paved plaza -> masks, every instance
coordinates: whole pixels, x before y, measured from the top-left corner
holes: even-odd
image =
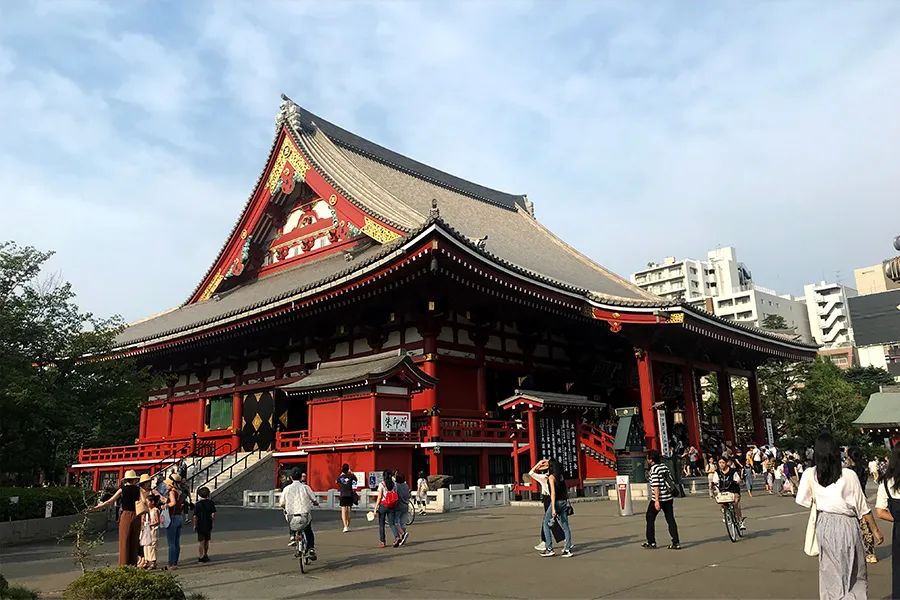
[[[279,512],[222,507],[211,547],[211,564],[197,565],[193,531],[185,530],[179,577],[187,589],[203,593],[211,600],[320,597],[339,598],[606,598],[814,598],[817,593],[817,561],[801,552],[807,514],[790,499],[759,495],[747,501],[748,537],[732,545],[712,502],[699,496],[678,501],[676,510],[684,548],[680,551],[640,549],[644,528],[644,516],[618,517],[611,502],[578,503],[572,521],[576,546],[574,558],[542,558],[531,548],[537,541],[539,508],[511,507],[426,516],[413,525],[407,547],[376,549],[377,529],[358,514],[353,532],[342,534],[334,513],[317,513],[317,544],[321,558],[303,576],[292,558]],[[63,547],[46,544],[2,550],[0,569],[11,581],[35,587],[48,594],[61,590],[77,573]],[[869,569],[871,598],[886,598],[890,589],[890,548],[884,545],[878,551],[880,562]],[[116,561],[113,533],[98,554],[105,561]],[[668,542],[663,515],[659,515],[658,542]],[[890,525],[882,523],[883,533],[890,540]],[[159,555],[164,559],[166,544],[161,538]]]

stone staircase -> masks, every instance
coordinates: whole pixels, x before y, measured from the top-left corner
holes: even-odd
[[[193,496],[200,487],[208,487],[211,493],[210,497],[214,498],[233,483],[242,478],[259,467],[271,457],[272,452],[237,452],[231,454],[215,457],[206,457],[197,459],[189,469],[188,476],[189,485]]]

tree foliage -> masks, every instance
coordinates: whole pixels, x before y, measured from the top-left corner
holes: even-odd
[[[843,372],[845,378],[856,390],[861,396],[867,399],[870,395],[879,391],[881,385],[885,385],[894,384],[893,377],[884,369],[872,366],[865,367],[855,366],[848,369]]]
[[[43,277],[42,271],[52,253],[5,241],[0,244],[0,416],[0,478],[19,483],[34,483],[42,477],[54,480],[61,479],[66,466],[75,461],[79,447],[101,446],[131,442],[137,427],[139,402],[150,387],[150,375],[129,360],[97,360],[112,349],[114,337],[123,328],[119,317],[105,319],[80,311],[70,284],[55,276]]]
[[[783,316],[776,314],[767,314],[761,322],[761,328],[769,330],[783,330],[788,329],[788,325]]]

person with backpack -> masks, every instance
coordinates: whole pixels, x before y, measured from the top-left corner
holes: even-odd
[[[355,490],[357,483],[357,478],[351,470],[349,464],[345,463],[341,467],[341,472],[336,480],[339,492],[339,501],[341,509],[341,517],[343,525],[343,532],[346,533],[350,531],[351,510],[353,505],[357,503],[357,494]]]
[[[543,557],[554,557],[553,544],[554,539],[552,528],[554,524],[558,524],[563,531],[565,543],[561,556],[565,558],[572,556],[573,543],[568,517],[573,513],[568,498],[568,491],[562,466],[558,460],[551,458],[548,462],[549,477],[547,481],[550,493],[550,502],[546,511],[543,524],[545,543],[545,550],[539,555]]]
[[[383,548],[386,546],[385,539],[385,524],[389,525],[395,537],[394,547],[398,547],[400,543],[401,535],[396,526],[396,518],[395,513],[399,503],[399,495],[396,489],[392,470],[384,470],[382,481],[378,484],[376,502],[374,509],[378,516],[379,524],[379,536],[380,542],[378,547]]]
[[[681,549],[677,525],[674,514],[674,497],[676,486],[674,479],[668,467],[661,462],[661,454],[656,450],[650,450],[647,454],[647,461],[649,472],[650,500],[646,514],[646,541],[641,546],[646,549],[656,549],[655,520],[660,511],[664,513],[672,541],[668,548],[674,550]],[[724,459],[720,459],[720,464],[724,463]]]

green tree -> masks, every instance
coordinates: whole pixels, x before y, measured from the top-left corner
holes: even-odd
[[[139,402],[152,385],[148,371],[138,369],[131,360],[96,360],[112,350],[114,337],[123,328],[120,318],[101,319],[79,310],[71,285],[55,277],[41,278],[42,268],[53,253],[5,242],[0,244],[0,416],[0,478],[22,483],[34,483],[41,477],[52,480],[61,480],[66,466],[76,460],[78,447],[130,443],[137,428]]]
[[[839,443],[849,445],[862,443],[864,440],[858,430],[853,427],[852,423],[862,411],[866,402],[854,386],[845,379],[842,371],[827,358],[818,357],[810,365],[802,388],[797,395],[797,400],[789,422],[789,432],[792,437],[796,437],[810,444],[822,430],[827,429],[831,431]]]
[[[767,314],[761,323],[761,328],[768,330],[783,330],[788,329],[788,325],[785,319],[781,315],[775,314]]]
[[[773,426],[777,438],[794,435],[790,430],[797,407],[799,393],[808,375],[809,363],[794,363],[776,359],[772,359],[757,369],[758,386],[763,413],[768,417],[772,418]]]
[[[881,385],[888,385],[894,383],[893,378],[886,370],[872,366],[865,367],[855,366],[843,371],[843,376],[857,391],[863,398],[867,399],[870,395],[879,391]]]

